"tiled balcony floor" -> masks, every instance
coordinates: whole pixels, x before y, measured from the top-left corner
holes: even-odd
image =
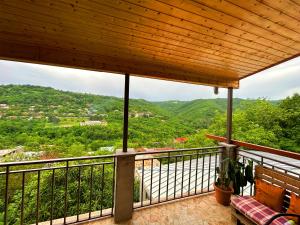
[[[234,224],[231,220],[230,208],[220,205],[215,201],[214,194],[208,194],[206,195],[198,196],[191,198],[177,201],[161,205],[140,209],[134,212],[132,220],[121,225],[232,225]],[[113,218],[104,219],[88,223],[91,225],[114,225]]]

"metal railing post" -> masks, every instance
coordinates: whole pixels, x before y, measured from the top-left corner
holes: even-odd
[[[6,168],[6,177],[5,192],[5,196],[4,211],[4,225],[7,225],[8,223],[8,214],[7,216],[8,210],[8,201],[9,195],[8,190],[9,192],[8,188],[9,190],[9,169],[10,169],[8,165]]]
[[[128,149],[129,152],[117,151],[116,155],[115,174],[115,190],[114,197],[115,201],[114,206],[114,219],[115,223],[119,223],[127,221],[131,219],[133,211],[134,193],[134,184],[135,162],[135,154],[134,150]]]
[[[227,129],[226,133],[227,141],[225,141],[229,144],[231,143],[232,135],[232,119],[233,103],[233,88],[228,88],[227,105]]]
[[[124,111],[123,128],[123,152],[127,152],[128,138],[128,126],[129,108],[129,84],[130,78],[129,74],[125,74],[125,79],[124,96]]]

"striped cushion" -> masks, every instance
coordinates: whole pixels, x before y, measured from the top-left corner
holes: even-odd
[[[236,209],[240,212],[245,215],[256,223],[260,225],[264,225],[270,218],[279,213],[262,204],[250,196],[240,196],[235,198],[233,198],[231,203],[235,209]],[[273,225],[280,225],[287,224],[288,220],[284,217],[279,217],[270,224]]]

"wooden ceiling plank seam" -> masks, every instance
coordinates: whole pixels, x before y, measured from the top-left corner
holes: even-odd
[[[266,70],[278,65],[282,63],[286,62],[295,58],[300,57],[300,53],[297,54],[292,56],[288,58],[286,58],[280,61],[276,62],[272,64],[267,67],[261,69],[249,74],[243,76],[239,79],[241,80],[253,75]]]
[[[230,62],[232,60],[240,62],[241,64],[238,65],[242,65],[249,64],[255,66],[261,66],[266,65],[266,63],[262,63],[259,65],[260,64],[255,64],[251,62],[242,61],[237,58],[231,59],[233,58],[225,57],[224,58],[224,54],[222,51],[222,57],[227,60],[227,58]],[[208,56],[209,57],[210,55],[219,57],[221,55],[217,55],[213,53],[215,52],[220,52],[217,50],[212,51],[214,52],[208,52],[201,50],[197,50],[197,53],[202,53]],[[194,50],[194,53],[196,49],[189,48],[178,45],[176,45],[176,47],[185,49],[190,50]],[[137,32],[144,33],[149,35],[150,33],[145,32],[138,30],[134,30]],[[162,36],[157,36],[165,39],[167,39],[166,38]],[[115,24],[111,24],[109,25],[115,26]],[[172,41],[180,41],[178,40],[172,39],[174,40]],[[184,43],[187,44],[191,44],[189,43]],[[188,54],[186,51],[185,54]],[[141,38],[143,37],[138,36]],[[156,34],[153,35],[156,36]],[[114,32],[116,31],[111,31]],[[174,43],[173,45],[175,46]],[[198,47],[197,44],[196,46]],[[209,50],[211,49],[206,49]],[[168,39],[170,39],[169,37]],[[164,43],[166,43],[165,41]],[[197,56],[196,54],[195,56]]]
[[[261,2],[257,2],[256,0],[238,1],[226,0],[233,4],[238,6],[252,13],[269,21],[280,26],[284,27],[284,28],[296,33],[299,35],[300,33],[296,30],[294,30],[295,27],[299,27],[299,21],[295,20],[291,17],[285,15],[281,10],[275,9],[266,5]],[[288,23],[284,25],[282,21],[288,21]],[[278,20],[281,20],[279,24]],[[273,20],[276,18],[276,21]]]
[[[210,36],[206,34],[199,33],[199,31],[195,31],[190,29],[188,29],[184,27],[179,27],[176,25],[165,23],[163,24],[170,26],[172,29],[177,28],[183,29],[197,34],[199,35],[203,35],[211,38],[216,39],[215,37],[210,35]],[[255,51],[257,51],[258,49],[253,48],[248,46],[245,46],[240,43],[235,43],[231,41],[222,39],[219,39],[223,41],[223,42],[227,42],[236,45],[240,47],[244,47],[246,49],[251,49]],[[144,19],[148,19],[157,22],[164,23],[160,21],[150,18],[144,16],[140,16],[144,18]],[[270,48],[266,48],[267,52],[269,55],[273,55],[275,56],[274,52],[269,52]],[[112,9],[119,11],[122,9],[120,9],[120,10],[114,7],[108,6],[109,7]],[[135,15],[134,13],[129,12],[125,10],[122,10],[130,15],[130,14]],[[281,54],[286,54],[285,55],[288,53],[281,52]],[[135,16],[139,16],[138,14]],[[283,57],[281,56],[283,55],[279,56],[279,57]],[[263,50],[259,49],[261,51]],[[276,55],[278,56],[278,54]]]
[[[288,14],[285,10],[285,8],[277,9],[279,8],[274,7],[274,5],[271,5],[269,4],[265,1],[261,1],[260,4],[263,4],[268,7],[278,11],[283,14],[287,16],[288,17],[292,18],[292,19],[297,21],[300,22],[300,19],[293,16],[294,15]]]
[[[233,43],[246,47],[251,48],[254,50],[261,50],[261,49],[263,45],[264,50],[270,54],[274,54],[274,52],[281,52],[281,54],[284,54],[284,57],[291,54],[285,52],[282,50],[273,49],[268,46],[267,46],[260,44],[262,46],[253,45],[253,42],[233,35],[218,31],[214,29],[215,30],[213,31],[219,33],[218,36],[222,37],[227,36],[231,38],[232,39],[234,39],[238,42],[233,42]],[[134,12],[115,7],[116,6],[104,4],[103,2],[95,2],[98,4],[105,5],[111,8],[118,10],[121,10],[130,13],[130,14],[146,18],[151,19],[155,21],[161,22],[160,20],[145,16],[145,14],[141,15],[137,13],[136,14],[137,9],[134,9]],[[180,23],[175,24],[164,22],[164,23],[169,25],[173,27],[177,27],[188,30],[192,32],[203,34],[204,33],[199,32],[199,29],[194,29],[188,28],[188,26],[185,27],[177,25]],[[206,28],[202,26],[198,25],[198,27],[203,27],[208,32],[210,32],[210,30],[213,30],[212,28]],[[216,36],[212,35],[204,34],[207,36],[211,36],[209,37],[216,38],[214,37]],[[222,38],[217,38],[223,41],[229,41]],[[243,41],[245,42],[241,42],[241,39],[245,40]],[[148,8],[147,12],[151,10],[149,9]]]
[[[268,5],[269,6],[271,5],[275,8],[283,11],[287,14],[291,16],[297,20],[300,21],[300,10],[299,5],[296,4],[291,1],[287,0],[283,1],[279,0],[265,0],[261,3]],[[297,10],[298,7],[298,12]]]
[[[216,8],[229,15],[242,19],[240,15],[245,15],[243,14],[248,13],[248,15],[242,17],[247,19],[246,21],[253,24],[260,24],[261,27],[266,22],[265,18],[261,17],[247,9],[245,9],[234,3],[238,3],[236,2],[233,3],[231,2],[223,0],[222,1],[212,0],[208,1],[198,0],[193,0],[205,5],[209,4],[211,7]],[[264,29],[268,29],[269,30],[273,29],[273,27],[278,27],[279,26],[271,21],[268,22],[272,24],[272,28],[269,24],[266,26],[264,26]],[[291,36],[290,30],[286,29],[285,32],[281,32],[281,36],[290,37],[285,33],[289,33]],[[280,31],[283,29],[275,29]],[[237,12],[238,9],[241,12]],[[252,17],[256,17],[253,20]],[[298,41],[297,37],[295,40]],[[227,7],[231,7],[230,9]],[[239,1],[242,2],[244,1]]]
[[[296,1],[292,0],[290,0],[290,1],[299,6],[300,6],[300,3]]]
[[[239,63],[237,64],[234,60],[230,59],[228,59],[230,63],[236,64],[237,66],[243,66],[243,68],[257,69],[257,65],[253,65],[256,67],[249,66],[249,63]],[[172,49],[168,49],[164,48],[166,49],[160,49],[163,50],[169,50],[174,52],[176,51],[177,53],[186,54],[186,55],[190,54],[190,52],[185,52]],[[217,62],[221,61],[215,58],[209,58],[209,54],[208,53],[204,53],[208,55],[202,56],[199,55],[199,57],[208,57],[209,59],[214,61],[217,60]],[[139,45],[143,45],[151,47],[158,48],[157,46],[153,45],[145,44],[141,42],[142,43],[138,43]],[[203,61],[194,57],[189,55],[189,58],[199,61]],[[162,42],[163,44],[167,44],[166,42]],[[103,33],[102,35],[108,35],[104,33]],[[216,63],[216,65],[222,65],[217,63]],[[121,34],[126,35],[120,32],[119,34]],[[137,36],[136,36],[134,37],[141,38]],[[106,29],[109,31],[112,31],[108,29]],[[179,46],[174,46],[177,47],[181,47]],[[107,28],[103,28],[103,30],[105,29]],[[194,56],[198,56],[197,54]],[[137,43],[136,40],[135,43]],[[153,41],[155,40],[150,40]],[[177,54],[172,54],[175,55]],[[41,31],[43,31],[42,29]],[[64,35],[66,35],[65,33]],[[123,40],[125,40],[124,38]],[[126,41],[128,41],[127,39]],[[238,68],[240,67],[236,67]]]
[[[254,69],[256,68],[247,66],[245,67],[245,65],[240,65],[244,67],[243,68],[247,68]],[[210,64],[214,65],[218,65],[222,66],[222,64],[216,63],[214,62],[214,64],[210,63]],[[190,57],[192,59],[200,62],[200,59],[197,59]],[[155,47],[157,46],[147,44],[151,47]],[[234,68],[235,68],[239,69],[240,67],[231,66]],[[184,54],[188,54],[190,53],[182,52],[180,53]],[[174,51],[176,50],[170,49],[168,50],[172,51]],[[144,43],[138,43],[141,45]],[[105,33],[101,35],[106,35]],[[176,54],[172,54],[175,56],[176,56]],[[213,59],[213,61],[217,60],[215,59]],[[242,71],[246,71],[248,70],[244,70]],[[178,56],[181,57],[182,59],[182,56]],[[42,29],[41,31],[43,31]],[[179,52],[178,50],[177,52]],[[231,62],[233,63],[235,62]],[[232,65],[234,64],[230,64]]]
[[[112,51],[111,48],[114,48],[119,51],[115,51],[118,53],[121,51],[119,50],[123,51],[123,55],[135,56],[140,59],[140,55],[133,55],[130,51],[129,49],[120,49],[118,46],[109,45],[104,43],[102,47],[106,47],[107,49]],[[207,69],[201,65],[196,65],[191,63],[191,62],[184,59],[180,61],[180,65],[183,67],[184,67],[188,64],[183,62],[188,62],[192,66],[198,68],[198,70],[202,68],[201,72],[202,71],[209,72],[202,69]],[[176,58],[170,57],[167,53],[163,53],[168,56],[168,58],[164,57],[162,58],[165,60],[178,63],[178,58]],[[221,70],[218,72],[221,73],[222,73],[222,68],[224,72],[224,67],[218,66],[216,67]],[[240,71],[244,73],[247,71],[248,72],[250,71],[248,70],[241,70],[237,69],[234,71]],[[159,58],[158,56],[152,55],[150,58],[150,59]],[[206,62],[203,64],[213,65],[215,68],[216,66],[216,65],[211,63]],[[7,41],[12,39],[6,39],[6,42]],[[149,56],[151,54],[149,54],[145,56]],[[2,40],[5,40],[5,39],[2,38]],[[121,54],[116,54],[116,55],[120,55]],[[230,70],[231,69],[227,70],[230,71]],[[31,42],[30,44],[32,44]],[[50,47],[49,45],[48,47]],[[79,48],[78,50],[80,50]]]
[[[26,59],[30,61],[37,61],[40,59],[39,63],[44,62],[48,62],[41,59],[38,57],[42,57],[43,54],[39,52],[42,52],[41,47],[34,47],[36,48],[35,53],[35,58],[30,58],[29,60],[27,53],[29,52],[33,52],[32,50],[28,52],[28,49],[25,50],[26,54],[25,58],[20,56],[16,57],[17,59],[21,60],[21,59],[25,60]],[[217,82],[222,78],[217,78],[212,76],[211,79],[207,79],[207,77],[203,77],[195,76],[196,77],[191,77],[195,80],[205,80],[206,82]],[[55,60],[60,60],[63,58],[61,57],[57,57],[57,54],[59,54],[63,51],[61,49],[57,49],[55,54],[53,54],[53,59],[56,61],[56,65],[66,65],[60,62],[58,62]],[[79,54],[80,56],[84,56],[84,60],[90,60],[91,57],[101,57],[99,56],[91,56],[85,53],[80,52]],[[113,59],[106,59],[106,56],[100,56],[107,62],[105,63],[109,63],[122,62],[119,60]],[[75,59],[76,62],[76,57],[72,57],[74,56],[74,52],[70,52],[69,57],[72,61],[71,66],[75,66],[72,64]],[[177,68],[171,73],[173,74],[177,74],[177,75],[182,73],[179,68]],[[19,45],[12,53],[13,54],[22,54],[19,49]],[[230,82],[229,82],[225,80],[226,83],[236,83],[235,87],[237,87],[239,81],[235,80],[230,80]],[[130,72],[131,70],[131,74],[134,68],[139,69],[139,67],[129,67],[132,68],[127,71],[124,72]],[[144,66],[148,66],[150,68],[155,68],[155,66],[146,64],[144,64]],[[6,47],[10,45],[2,45],[0,48],[8,48]],[[154,73],[160,73],[161,69],[159,71],[155,71]],[[13,58],[13,56],[9,55],[11,56],[8,56],[9,59]],[[128,65],[131,64],[127,62],[123,65]],[[187,72],[187,74],[192,74],[194,73]],[[83,66],[85,67],[81,67],[86,69],[87,67]],[[115,73],[117,72],[115,71],[110,71]],[[122,71],[120,71],[120,73],[125,73]],[[17,46],[14,43],[13,46]],[[103,66],[99,68],[105,68]],[[50,49],[48,50],[52,50],[54,49]],[[4,52],[3,50],[0,52]],[[94,68],[94,70],[98,70],[96,69]],[[162,78],[160,77],[158,76],[158,78]],[[209,84],[213,85],[213,83]],[[98,64],[94,64],[97,65],[98,67]],[[142,74],[139,75],[143,76]],[[33,47],[35,46],[30,46]],[[82,57],[81,60],[83,59]]]
[[[277,29],[278,26],[280,26],[282,25],[279,25],[266,17],[263,17],[257,13],[255,13],[255,12],[240,6],[241,5],[232,2],[232,1],[227,0],[225,1],[229,2],[234,5],[241,8],[241,9],[251,12],[251,13],[256,15],[257,16],[262,18],[262,19],[270,21],[272,24],[273,22],[273,26],[277,27],[273,29],[276,29],[274,30],[280,31],[283,29]],[[299,36],[299,32],[295,31],[296,30],[291,30],[291,29],[287,27],[281,26],[283,27],[287,30],[290,30],[290,31],[298,34]],[[284,31],[282,31],[282,35],[288,35],[285,37],[288,37],[290,32]],[[266,28],[269,29],[269,27]]]
[[[280,40],[279,38],[278,40],[278,35],[279,35],[272,31],[266,30],[257,25],[240,19],[240,18],[224,13],[224,12],[203,4],[199,2],[193,0],[189,0],[189,3],[199,4],[197,6],[202,8],[201,14],[188,10],[190,12],[203,17],[205,18],[209,18],[210,20],[214,20],[220,23],[223,23],[245,32],[246,33],[252,33],[253,35],[257,35],[261,34],[263,38],[262,42],[263,41],[268,40],[295,50],[291,45],[296,42],[295,41],[295,40],[290,39],[285,36],[280,35]],[[215,11],[219,12],[222,17],[217,19],[219,20],[215,19],[218,17],[214,16],[208,17],[208,15],[205,16],[201,15],[205,13],[209,14],[208,10]],[[276,35],[277,40],[271,39],[266,37],[266,33],[269,37],[269,33],[276,34],[277,36]],[[229,18],[228,20],[227,17],[234,18],[232,19],[238,20],[233,22],[229,22]],[[155,0],[161,2],[168,4],[168,0]],[[250,28],[249,25],[254,27],[259,30],[256,32],[254,32],[255,30]],[[237,21],[241,22],[242,21],[243,26],[237,25]],[[174,5],[177,1],[173,1],[170,5]],[[245,29],[240,28],[245,26]],[[223,20],[227,18],[226,22]],[[184,1],[185,4],[188,1]]]
[[[263,57],[265,56],[261,56],[259,57]],[[103,13],[102,12],[102,14],[103,14]],[[111,15],[110,14],[110,16],[111,16]],[[120,17],[120,19],[121,19],[121,18]],[[155,29],[156,29],[156,28],[155,27]]]
[[[194,81],[199,83],[220,84],[232,85],[238,88],[238,78],[244,78],[278,64],[291,58],[300,57],[298,45],[294,46],[297,53],[292,55],[279,47],[279,50],[263,47],[258,41],[251,44],[246,42],[251,36],[240,37],[236,39],[228,41],[226,38],[238,35],[234,31],[225,37],[221,37],[223,27],[218,27],[212,31],[208,30],[201,34],[198,29],[200,27],[211,28],[196,22],[187,21],[180,17],[169,14],[165,12],[160,12],[148,7],[134,4],[142,9],[131,8],[125,9],[116,7],[109,2],[106,2],[105,7],[112,8],[112,14],[118,13],[118,9],[124,12],[119,18],[128,15],[132,23],[137,19],[145,26],[149,23],[155,22],[153,29],[162,26],[165,31],[169,31],[176,27],[174,37],[171,41],[165,41],[165,35],[156,40],[150,36],[145,38],[137,29],[127,40],[125,37],[130,32],[125,29],[120,32],[110,29],[100,32],[101,37],[98,41],[96,38],[99,33],[92,32],[88,34],[87,39],[83,38],[83,41],[88,40],[88,43],[81,44],[80,48],[90,44],[96,45],[103,44],[103,52],[91,51],[80,51],[72,49],[64,49],[62,44],[60,49],[53,49],[52,43],[56,47],[55,39],[49,41],[48,51],[40,46],[34,46],[32,42],[28,43],[34,47],[30,48],[29,54],[33,53],[40,62],[52,60],[60,65],[78,66],[84,68],[96,69],[93,58],[97,58],[101,65],[97,68],[105,68],[117,72],[129,70],[134,74],[134,71],[144,77],[149,76],[167,79],[171,78],[182,80]],[[233,44],[230,46],[237,46],[239,51],[247,54],[251,54],[250,48],[255,56],[264,56],[269,53],[272,57],[266,57],[266,59],[274,61],[271,65],[257,70],[251,73],[251,68],[248,66],[250,73],[239,76],[237,71],[247,71],[247,67],[243,67],[241,63],[232,63],[231,58],[222,57],[216,54],[212,57],[202,61],[202,54],[196,55],[189,57],[189,49],[192,53],[194,49],[188,48],[189,44],[185,43],[178,45],[178,33],[181,29],[192,33],[192,38],[209,37],[209,42],[214,43],[225,41]],[[286,32],[290,39],[297,37],[297,32],[289,28],[299,24],[294,22],[287,26],[279,20],[274,21],[273,13],[270,17],[265,16],[262,12],[267,9],[265,4],[261,5],[256,12],[249,8],[248,2],[244,4],[227,0],[225,2],[248,12],[251,16],[244,21],[252,22],[255,17],[259,18],[254,24],[258,21],[262,21],[262,27],[265,27],[267,31],[272,31],[273,27],[266,27],[270,23],[274,23],[275,28],[279,29],[279,34]],[[67,25],[62,22],[63,17],[57,17],[59,28],[72,30],[74,28],[72,24]],[[13,45],[18,44],[18,42],[11,42],[12,53],[26,60],[26,53],[22,52],[18,53]],[[49,32],[41,33],[44,35],[37,35],[31,36],[42,45]],[[65,61],[57,57],[59,50],[68,51]],[[64,44],[72,48],[76,43],[80,44],[80,37]],[[104,7],[95,7],[95,12],[101,12]],[[120,2],[132,4],[129,0],[117,0]],[[69,33],[62,36],[62,40],[67,40]],[[36,30],[24,34],[27,38]],[[116,43],[111,43],[109,38],[116,38]],[[48,59],[44,51],[52,53]],[[112,62],[107,61],[106,57],[117,60]],[[152,12],[150,13],[143,13],[142,8]],[[95,25],[85,28],[83,32],[87,31]],[[228,75],[224,76],[221,72],[222,68]],[[142,40],[147,40],[148,45],[144,45]],[[55,27],[51,32],[58,33]],[[125,55],[129,55],[129,58],[121,58]],[[118,47],[125,43],[123,48]],[[98,5],[99,2],[91,1]],[[279,60],[274,60],[276,55]],[[211,69],[208,65],[215,66]],[[182,19],[183,24],[178,21]],[[124,23],[129,27],[132,25]],[[11,35],[16,35],[12,31]],[[134,44],[139,44],[139,46],[134,46]],[[4,53],[0,57],[5,57]],[[77,58],[72,56],[77,54]],[[105,67],[105,63],[110,65]],[[87,7],[93,7],[91,4]],[[21,29],[19,32],[24,33]],[[55,22],[51,25],[55,26]],[[122,34],[123,38],[119,38]],[[217,57],[221,57],[219,61]],[[198,62],[202,62],[201,66]],[[186,26],[180,27],[185,24]]]
[[[183,37],[183,38],[187,38],[192,39],[194,38],[189,37],[174,33],[175,32],[172,32],[165,30],[160,29],[152,27],[151,28],[163,31],[163,32],[167,32],[175,35],[179,35]],[[208,44],[215,45],[213,46],[220,47],[220,45],[215,44],[211,42],[203,41],[204,40],[194,39],[196,40],[203,43],[204,42]],[[228,50],[233,51],[239,51],[239,53],[244,53],[240,51],[241,50],[231,48],[224,46],[226,47],[221,46],[224,48],[228,48]],[[197,45],[192,43],[185,43],[191,45],[192,44],[192,45],[200,47],[200,45]],[[262,62],[256,59],[253,59],[255,61],[260,62]],[[118,19],[122,20],[120,19],[122,18],[115,17],[113,18]],[[138,24],[138,25],[142,26],[146,26],[143,24]],[[236,53],[234,54],[237,56],[241,56]],[[128,22],[135,23],[133,22],[132,22],[128,20]],[[222,51],[219,50],[215,50],[220,52]],[[269,60],[269,59],[262,57],[265,59]],[[129,28],[127,29],[131,29],[133,28]],[[207,49],[209,49],[208,46]],[[222,54],[224,53],[223,51]]]
[[[93,9],[90,8],[88,9],[85,10],[94,10],[94,7]],[[124,18],[119,18],[122,19],[124,20]],[[110,15],[106,14],[109,16],[112,16]],[[259,57],[263,57],[265,56],[261,56]],[[102,14],[104,13],[102,12],[101,12]],[[99,13],[98,11],[97,13]],[[157,29],[156,27],[155,29]],[[78,7],[78,6],[77,5],[77,7]],[[126,18],[127,18],[127,17],[126,16]],[[239,47],[240,47],[240,46],[239,45]],[[269,53],[268,52],[268,54],[269,54]]]
[[[206,14],[205,16],[202,14],[207,13],[202,11],[201,10],[201,14],[197,13],[194,11],[189,10],[181,8],[178,6],[173,4],[176,4],[176,1],[172,1],[172,3],[170,3],[166,0],[156,0],[154,1],[159,2],[170,6],[179,9],[177,10],[182,10],[186,12],[190,13],[199,17],[205,18],[205,20],[211,20],[216,22],[230,27],[241,31],[244,33],[239,35],[246,35],[251,34],[256,36],[260,38],[256,39],[259,40],[263,42],[266,42],[266,39],[268,42],[272,42],[278,44],[280,44],[282,47],[282,42],[281,43],[272,39],[268,38],[265,35],[264,37],[264,32],[267,32],[269,36],[270,35],[269,33],[275,34],[274,32],[270,32],[257,26],[254,27],[257,29],[259,29],[260,32],[255,33],[253,29],[253,32],[252,32],[248,29],[242,29],[241,26],[239,26],[233,25],[237,22],[230,24],[232,23],[225,23],[223,17],[223,20],[224,21],[215,19],[217,17],[208,17]],[[294,40],[288,39],[285,37],[280,38],[285,40],[283,40],[280,41],[283,41],[295,42]],[[287,46],[285,47],[292,48],[291,46],[284,45]],[[205,6],[203,7],[206,7],[206,10],[209,8]],[[237,19],[240,21],[243,21],[239,19]],[[252,26],[255,26],[251,24],[249,24]],[[225,15],[223,12],[222,15]],[[245,23],[245,21],[242,22]],[[188,2],[183,2],[186,3]],[[251,40],[253,39],[248,39]]]
[[[258,43],[261,44],[265,44],[267,40],[271,44],[268,46],[273,46],[271,47],[278,50],[282,50],[278,48],[277,47],[276,49],[274,44],[282,46],[284,44],[275,41],[264,36],[256,34],[252,32],[243,30],[243,29],[230,25],[229,25],[225,23],[199,14],[197,14],[188,10],[174,6],[175,1],[171,1],[173,2],[169,4],[163,1],[157,0],[154,1],[156,2],[167,5],[180,11],[182,11],[204,19],[205,20],[210,20],[206,22],[212,21],[217,24],[221,24],[226,27],[222,29],[216,29],[216,27],[213,23],[211,26],[205,26],[205,24],[193,21],[192,22],[192,17],[190,16],[186,18],[184,17],[180,17],[176,16],[176,18],[183,20],[202,26],[211,28],[212,27],[221,32],[225,32],[226,34],[226,30],[230,29],[232,33],[234,29],[240,33],[236,36],[242,37],[247,40],[253,41]],[[158,12],[165,11],[163,10],[160,11],[155,9],[155,5],[150,9]],[[248,38],[247,39],[246,35],[252,35],[256,37]],[[132,0],[123,0],[123,1],[132,3],[133,4]],[[167,15],[175,17],[174,15],[170,15],[169,13],[163,13]],[[294,49],[290,46],[284,45],[287,47],[285,48],[289,48]],[[136,5],[142,6],[141,3],[136,3]],[[291,39],[288,39],[294,43],[295,43],[295,41]],[[272,35],[277,33],[271,31]],[[149,4],[153,5],[153,1]],[[287,39],[286,36],[285,39]],[[161,7],[156,7],[159,8]]]
[[[207,68],[199,66],[195,66],[195,69],[198,71],[204,72],[209,73],[207,72],[212,72],[212,69],[211,71]],[[132,54],[129,52],[124,52],[123,56],[124,55],[131,55],[131,59],[132,58],[136,57],[135,58],[139,59],[142,57],[139,55]],[[178,62],[179,61],[175,61],[176,63],[181,65],[182,69],[183,68],[186,66],[186,62],[185,64],[183,63],[178,63]],[[174,61],[171,60],[167,59],[166,58],[164,62],[167,63],[165,62],[170,62],[174,64]],[[152,61],[152,57],[148,57],[148,59],[146,58],[149,62]],[[110,52],[114,51],[109,48],[106,50],[109,50]],[[217,72],[220,74],[222,74],[222,71]],[[1,39],[7,41],[9,40]],[[114,57],[118,55],[113,55]],[[33,43],[29,43],[27,44],[31,44]],[[223,74],[225,75],[224,71]],[[89,52],[90,54],[92,53],[90,52]],[[49,46],[44,46],[47,47]],[[61,49],[63,48],[58,48]],[[171,63],[170,65],[172,65]],[[215,71],[216,73],[216,70]]]

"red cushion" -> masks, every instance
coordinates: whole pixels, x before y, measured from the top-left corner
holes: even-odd
[[[240,196],[236,198],[233,198],[231,203],[233,206],[235,208],[240,212],[248,217],[258,224],[263,225],[273,216],[278,214],[279,213],[275,211],[259,202],[252,197],[248,196]],[[273,221],[271,225],[280,225],[287,224],[288,220],[284,217],[280,217]]]

